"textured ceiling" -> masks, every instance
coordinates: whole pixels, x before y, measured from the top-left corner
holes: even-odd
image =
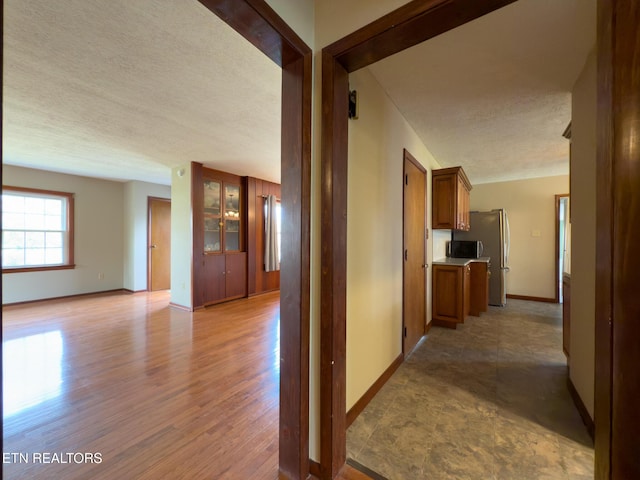
[[[370,66],[371,71],[437,160],[443,167],[462,165],[474,184],[516,179],[568,174],[569,143],[562,135],[571,118],[571,90],[596,42],[596,0],[520,0],[513,4]]]
[[[170,184],[170,167],[193,161],[242,175],[248,174],[273,181],[280,179],[280,109],[281,69],[195,0],[4,0],[4,22],[3,163],[118,180],[136,180]]]
[[[230,172],[279,181],[281,70],[195,0],[4,0],[4,31],[3,162],[10,164],[104,178],[169,183],[171,167],[193,161]],[[570,119],[570,91],[595,41],[595,0],[521,0],[507,7],[369,67],[442,166],[463,165],[474,183],[568,173],[568,143],[561,135]]]

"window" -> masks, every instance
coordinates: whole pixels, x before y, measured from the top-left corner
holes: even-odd
[[[266,236],[269,230],[268,225],[271,220],[269,218],[269,202],[265,200],[264,207],[264,213],[263,211],[265,222],[264,226],[265,240],[265,251],[264,255],[265,265],[265,270],[270,271],[279,270],[282,249],[281,251],[281,201],[276,199],[275,206],[275,239],[272,237],[271,241],[275,240],[277,249],[277,253],[273,253],[270,247],[270,243]]]
[[[3,273],[56,269],[73,268],[73,194],[67,193],[3,186],[2,197],[2,263]]]
[[[278,201],[276,206],[276,210],[277,232],[277,241],[279,256],[280,260],[282,258],[281,239],[281,203],[282,202]]]

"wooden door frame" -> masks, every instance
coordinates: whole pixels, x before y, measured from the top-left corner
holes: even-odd
[[[346,207],[348,144],[347,106],[348,74],[508,4],[512,0],[415,0],[328,46],[322,50],[322,151],[321,206],[322,213],[321,344],[321,469],[323,478],[333,478],[344,464],[346,456],[345,412],[346,262]],[[640,239],[640,222],[632,216],[638,213],[628,208],[612,208],[630,205],[629,199],[640,202],[638,189],[624,188],[624,197],[616,194],[621,185],[629,186],[631,180],[640,183],[628,143],[634,138],[636,148],[640,103],[637,99],[640,46],[632,41],[638,20],[638,5],[635,0],[598,0],[598,133],[596,329],[596,475],[598,479],[610,479],[612,458],[613,393],[620,393],[620,385],[613,385],[612,354],[617,358],[634,357],[621,332],[625,333],[627,342],[640,336],[640,323],[633,321],[631,314],[640,308],[638,295],[622,296],[617,286],[637,285],[640,268],[640,253],[628,249],[630,234]],[[615,336],[621,340],[619,348],[612,348],[614,320],[625,326]],[[638,372],[632,370],[630,361],[625,363],[625,373],[639,385]],[[623,256],[613,250],[624,253],[635,268],[612,268],[622,266]],[[630,435],[638,422],[617,425]],[[621,397],[620,402],[630,408],[631,393]],[[625,224],[631,230],[618,235]],[[629,440],[626,445],[630,448],[635,444]],[[617,302],[614,310],[612,303],[615,296]]]
[[[406,173],[406,162],[408,161],[424,174],[425,180],[424,218],[425,231],[424,233],[426,236],[427,214],[427,199],[428,193],[427,171],[425,167],[417,161],[417,160],[407,149],[403,149],[403,252],[400,254],[404,256],[404,250],[406,247],[406,240],[405,236],[406,228],[406,208],[405,204],[406,188],[404,180]],[[402,353],[403,359],[407,354],[405,347],[404,327],[406,327],[405,314],[405,301],[406,303],[405,291],[406,287],[405,274],[406,263],[403,256],[402,266],[403,264],[403,283],[402,321],[401,333],[402,343]],[[425,317],[423,323],[423,336],[426,328],[427,310],[427,294],[426,287],[427,283],[426,274],[426,266],[425,268],[425,306]],[[423,237],[424,255],[424,261],[423,265],[427,265],[426,237]]]
[[[640,362],[637,340],[640,336],[640,323],[637,316],[640,311],[640,298],[637,294],[637,287],[640,283],[640,253],[635,246],[640,235],[640,192],[637,187],[640,183],[640,168],[637,157],[640,147],[640,40],[637,33],[637,26],[640,22],[640,4],[635,0],[598,0],[597,84],[596,246],[595,369],[595,472],[597,480],[640,477],[640,460],[637,454],[638,431],[640,431],[640,418],[637,413],[637,401],[640,396],[640,373],[636,367]]]
[[[152,218],[151,205],[152,201],[158,201],[167,202],[171,205],[171,199],[161,197],[147,196],[147,243],[146,241],[147,248],[147,291],[152,291],[151,288],[152,284],[151,280],[152,270],[152,264],[151,241]]]
[[[346,462],[346,263],[348,130],[348,77],[350,73],[468,22],[515,1],[511,0],[415,0],[324,48],[322,52],[322,128],[321,151],[322,166],[321,183],[321,328],[320,388],[321,472],[322,478],[334,478]]]
[[[559,245],[560,241],[560,204],[562,198],[570,198],[570,194],[556,194],[555,197],[555,270],[555,275],[556,281],[554,290],[555,292],[555,303],[559,303],[560,299],[560,271],[559,267],[560,251]],[[565,222],[568,221],[568,217],[566,217]]]
[[[311,120],[312,98],[312,51],[301,39],[274,11],[264,0],[198,0],[206,7],[259,49],[282,68],[281,173],[281,199],[283,207],[283,255],[281,267],[280,356],[279,478],[306,479],[309,474],[309,338],[310,292],[310,223],[311,201]]]

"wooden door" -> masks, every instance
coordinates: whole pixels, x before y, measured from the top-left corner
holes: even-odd
[[[149,226],[148,287],[150,291],[162,290],[166,290],[170,288],[171,219],[171,203],[169,199],[149,198],[148,205]]]
[[[403,210],[404,240],[403,326],[403,351],[405,355],[409,354],[424,334],[426,318],[426,170],[405,150],[404,169],[404,206]]]

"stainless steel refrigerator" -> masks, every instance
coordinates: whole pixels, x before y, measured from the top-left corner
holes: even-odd
[[[470,230],[466,232],[458,231],[452,231],[452,240],[480,240],[484,246],[482,256],[490,257],[489,301],[489,305],[502,306],[506,305],[506,277],[509,270],[509,258],[510,236],[507,214],[504,209],[496,209],[491,211],[481,212],[476,211],[470,213]]]

